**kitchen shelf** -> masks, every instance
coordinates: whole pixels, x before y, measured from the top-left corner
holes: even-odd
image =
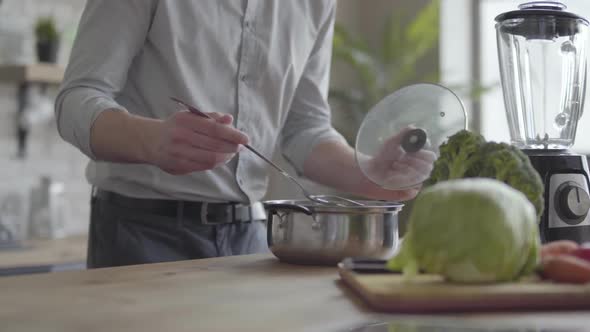
[[[67,237],[62,239],[46,240],[34,240],[26,241],[21,248],[0,250],[0,277],[10,275],[27,274],[49,272],[61,270],[84,269],[86,260],[87,236],[85,235]]]
[[[18,148],[17,157],[23,160],[26,156],[27,142],[30,129],[20,121],[23,117],[25,108],[29,100],[29,92],[32,85],[40,85],[44,94],[47,87],[51,85],[55,86],[61,84],[65,71],[61,66],[55,64],[43,63],[26,65],[0,65],[0,82],[17,85],[18,89],[16,96],[17,100],[17,118],[20,119],[16,123],[16,130],[17,150]]]

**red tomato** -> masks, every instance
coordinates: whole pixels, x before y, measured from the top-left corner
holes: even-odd
[[[550,279],[556,282],[581,284],[590,282],[590,262],[568,255],[559,255],[547,257],[542,261],[542,275],[546,278]]]
[[[541,255],[544,259],[546,257],[572,253],[576,250],[579,249],[579,245],[575,242],[567,240],[559,240],[561,241],[556,241],[545,244],[541,247]]]
[[[584,260],[590,262],[590,248],[586,248],[582,247],[583,248],[579,248],[570,253],[570,255],[572,255]]]

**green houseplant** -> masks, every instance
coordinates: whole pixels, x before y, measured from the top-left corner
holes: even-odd
[[[36,46],[37,50],[37,54],[40,62],[56,63],[57,59],[57,56],[59,48],[60,36],[53,18],[49,17],[42,17],[37,20],[35,27],[35,33],[37,42]]]

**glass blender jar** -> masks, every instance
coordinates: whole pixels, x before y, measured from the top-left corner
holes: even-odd
[[[569,239],[581,242],[590,241],[590,202],[587,160],[585,156],[575,155],[567,150],[574,144],[578,122],[583,112],[586,84],[587,61],[586,47],[589,30],[589,21],[576,14],[568,12],[564,4],[553,1],[535,1],[521,4],[518,10],[503,13],[496,17],[497,44],[504,100],[512,144],[525,152],[543,179],[545,186],[545,210],[540,226],[544,242],[560,239]]]
[[[566,149],[572,146],[575,139],[577,124],[583,111],[586,77],[586,45],[588,34],[588,21],[581,17],[564,11],[565,5],[555,2],[542,1],[522,4],[519,11],[508,12],[497,17],[498,24],[496,25],[500,67],[508,121],[512,143],[521,149]]]

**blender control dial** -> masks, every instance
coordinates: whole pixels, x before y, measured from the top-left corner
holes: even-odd
[[[558,188],[556,198],[556,205],[559,216],[566,220],[563,221],[573,225],[578,224],[584,220],[590,209],[590,197],[587,191],[576,183],[574,182],[565,182]]]

